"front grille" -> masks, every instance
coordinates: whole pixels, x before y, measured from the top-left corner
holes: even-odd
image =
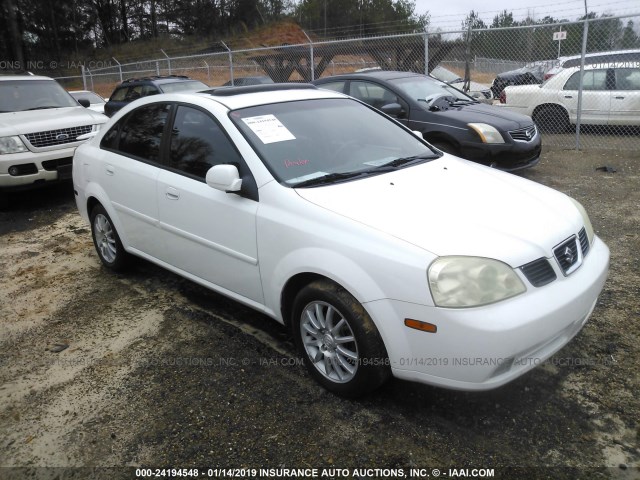
[[[521,267],[522,272],[531,284],[536,287],[540,287],[554,281],[557,277],[551,265],[547,259],[543,257],[527,264]]]
[[[531,126],[517,130],[509,131],[510,136],[514,141],[518,141],[527,142],[531,141],[536,135],[537,130],[535,125],[531,125]]]
[[[578,247],[578,243],[574,234],[573,236],[562,243],[554,249],[554,255],[560,266],[564,274],[567,275],[578,267],[579,254]]]
[[[583,257],[587,255],[588,252],[590,247],[588,237],[586,231],[584,227],[580,230],[579,235],[579,239]]]
[[[78,136],[91,132],[93,126],[89,125],[84,126],[74,127],[26,134],[25,136],[32,146],[39,148],[70,143],[75,142]]]
[[[72,157],[65,157],[67,158],[56,159],[52,160],[44,161],[42,163],[43,168],[48,171],[57,171],[58,167],[72,165]]]

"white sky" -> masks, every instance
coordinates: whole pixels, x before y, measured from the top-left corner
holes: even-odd
[[[511,0],[507,2],[499,0],[414,0],[416,4],[415,13],[422,14],[429,11],[431,15],[431,27],[439,27],[443,30],[455,30],[461,28],[461,23],[471,10],[476,11],[485,22],[490,25],[494,17],[505,9],[513,14],[515,20],[522,20],[530,14],[535,19],[540,19],[548,15],[558,19],[564,18],[574,20],[584,15],[584,0],[562,0],[554,2],[550,0]],[[606,13],[617,16],[637,13],[638,17],[633,20],[636,25],[640,24],[640,0],[587,0],[589,11],[594,11],[599,14]]]

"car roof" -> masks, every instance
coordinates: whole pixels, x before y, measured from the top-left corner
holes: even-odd
[[[591,59],[594,57],[603,57],[603,58],[619,56],[623,56],[626,54],[631,54],[631,55],[640,53],[640,49],[628,49],[626,50],[619,50],[603,52],[594,52],[585,54],[585,59]],[[573,55],[571,56],[562,56],[558,58],[558,62],[560,66],[564,65],[568,61],[580,59],[582,55]]]
[[[200,80],[193,79],[186,76],[178,75],[172,75],[170,76],[159,76],[137,77],[126,79],[117,87],[126,86],[137,83],[149,82],[159,84],[181,82],[196,81]]]
[[[21,75],[0,75],[0,81],[8,81],[13,80],[34,81],[39,80],[56,81],[50,77],[42,76],[27,74]]]
[[[386,81],[401,78],[414,77],[431,78],[425,75],[413,72],[380,70],[371,70],[371,71],[355,73],[342,74],[319,79],[311,83],[324,82],[330,79],[333,80],[343,78],[369,79],[374,78]]]
[[[223,87],[197,92],[180,92],[148,96],[143,98],[148,100],[147,104],[156,101],[182,101],[194,103],[196,97],[205,101],[215,101],[230,110],[269,104],[305,100],[337,98],[350,99],[348,96],[335,92],[318,88],[310,84],[279,83],[238,87]]]
[[[608,68],[637,68],[636,62],[622,61],[602,61],[598,63],[588,64],[583,65],[585,70],[590,70]],[[579,66],[567,67],[562,70],[572,72],[579,71],[581,67]]]

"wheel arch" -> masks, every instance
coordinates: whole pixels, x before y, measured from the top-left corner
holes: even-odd
[[[449,143],[458,148],[460,147],[459,141],[450,135],[445,132],[439,131],[431,131],[429,132],[422,132],[423,139],[430,143],[433,142],[445,142]]]
[[[129,244],[127,236],[119,216],[110,201],[108,201],[108,197],[102,188],[95,183],[90,183],[85,190],[85,195],[86,199],[85,203],[87,210],[87,216],[90,222],[91,211],[97,205],[101,205],[105,210],[111,219],[117,231],[124,248],[127,250]]]
[[[562,104],[550,102],[546,102],[536,106],[532,112],[532,117],[534,116],[542,110],[546,108],[559,110],[566,114],[570,121],[570,117],[569,112]]]

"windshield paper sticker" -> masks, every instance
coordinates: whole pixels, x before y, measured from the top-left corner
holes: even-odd
[[[264,144],[279,142],[290,140],[295,140],[295,137],[274,115],[270,114],[268,115],[256,116],[242,119],[245,124],[253,131]]]

